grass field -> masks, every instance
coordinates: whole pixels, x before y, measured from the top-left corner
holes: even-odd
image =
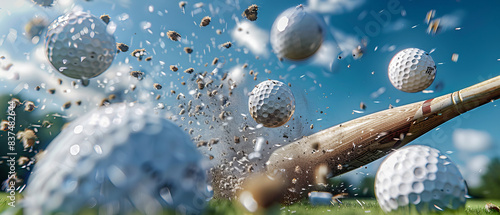
[[[360,214],[371,214],[376,215],[381,214],[385,214],[380,208],[375,199],[362,199],[348,198],[343,200],[343,204],[338,204],[327,206],[312,206],[306,202],[296,204],[289,206],[281,206],[277,205],[266,210],[261,214],[275,214],[279,215],[292,214],[306,215],[327,214],[355,215]],[[235,202],[220,200],[214,200],[210,201],[206,210],[205,214],[210,215],[226,215],[249,214]],[[466,214],[478,215],[483,214],[500,214],[497,212],[488,212],[485,208],[485,203],[492,203],[496,205],[500,205],[500,200],[468,199],[465,209],[457,210],[438,214],[451,214],[455,215]],[[0,193],[0,214],[6,211],[14,211],[7,204],[9,201],[6,193]],[[22,214],[22,212],[17,209],[15,214]],[[164,214],[174,214],[169,211]],[[88,215],[93,213],[84,213]]]

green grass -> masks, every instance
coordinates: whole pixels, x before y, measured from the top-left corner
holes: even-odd
[[[360,214],[381,215],[385,214],[380,208],[375,199],[362,199],[349,198],[343,199],[343,203],[326,206],[312,206],[305,201],[289,206],[284,206],[276,205],[260,213],[263,214],[268,214],[278,215],[295,214],[306,215],[329,214],[354,215]],[[243,209],[238,203],[225,200],[211,200],[204,214],[211,215],[225,215],[250,214]],[[465,208],[457,211],[452,211],[438,214],[451,215],[470,214],[474,215],[489,214],[500,214],[496,212],[488,212],[485,208],[485,203],[492,203],[496,205],[500,205],[500,199],[493,200],[477,199],[469,199]],[[7,193],[0,193],[0,214],[6,211],[15,212],[15,214],[21,214],[21,211],[12,209],[8,204]],[[16,202],[22,197],[17,195]],[[172,214],[171,212],[167,212],[164,214]],[[84,214],[92,214],[87,212]]]

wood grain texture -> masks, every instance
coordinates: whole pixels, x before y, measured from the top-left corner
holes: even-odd
[[[328,177],[336,176],[370,163],[403,146],[425,133],[445,122],[467,111],[499,98],[500,94],[500,76],[491,79],[456,92],[420,102],[378,112],[334,126],[279,148],[274,151],[266,164],[267,173],[271,175],[280,175],[284,180],[286,190],[283,190],[284,196],[280,201],[286,203],[292,203],[304,196],[315,187],[315,168],[321,165],[327,165],[330,171]]]

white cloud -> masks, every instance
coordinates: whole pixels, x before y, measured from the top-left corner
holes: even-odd
[[[332,40],[325,40],[319,49],[311,59],[311,64],[319,66],[331,71],[336,67],[336,63],[339,55],[343,58],[351,55],[353,49],[357,48],[357,46],[361,44],[356,36],[347,34],[337,29],[331,29],[331,33],[334,39]]]
[[[269,42],[269,35],[266,30],[261,29],[254,24],[248,21],[242,21],[237,24],[231,33],[232,39],[237,42],[237,44],[245,47],[249,49],[253,54],[265,57],[269,56],[267,45]]]
[[[459,150],[469,152],[480,152],[489,149],[492,145],[492,139],[489,133],[477,130],[471,129],[456,129],[453,133],[453,142],[455,147]]]
[[[77,114],[83,110],[81,108],[88,109],[97,107],[101,100],[109,93],[130,88],[130,84],[139,84],[137,80],[132,78],[128,74],[130,70],[129,65],[115,63],[104,73],[97,77],[90,79],[90,85],[83,88],[80,84],[75,87],[70,83],[77,80],[65,76],[55,71],[50,64],[45,56],[44,45],[40,43],[29,56],[30,60],[28,61],[24,59],[14,60],[7,51],[0,50],[0,55],[6,57],[0,64],[0,68],[12,63],[12,65],[8,71],[4,71],[0,69],[0,82],[5,83],[5,87],[0,90],[0,93],[19,93],[23,95],[23,98],[33,101],[39,110],[52,111],[60,111],[62,104],[68,101],[74,102],[78,100],[82,100],[82,106],[78,107],[75,105],[64,112],[68,115]],[[53,88],[56,90],[54,95],[47,94],[47,90]],[[42,88],[38,91],[33,90],[37,86]],[[59,84],[58,79],[62,79],[62,84]],[[14,73],[18,78],[12,79]]]
[[[448,14],[436,19],[440,19],[440,23],[439,24],[440,30],[444,32],[445,31],[451,29],[453,29],[460,26],[464,17],[465,17],[465,12],[461,10],[458,10],[450,14]]]
[[[404,28],[409,26],[409,21],[405,19],[401,18],[394,21],[395,22],[390,23],[385,27],[384,28],[384,32],[386,33],[390,33],[399,31],[404,29]]]
[[[352,50],[358,47],[361,43],[356,36],[347,34],[341,31],[336,29],[332,29],[331,31],[333,36],[337,42],[339,47],[342,52],[341,55],[343,58],[352,55]]]
[[[464,172],[462,170],[463,176],[467,182],[468,186],[472,187],[476,187],[481,184],[481,176],[485,173],[487,172],[487,167],[490,161],[490,160],[487,156],[483,155],[479,155],[468,159]]]
[[[245,74],[244,73],[243,68],[242,70],[242,65],[237,65],[232,68],[231,68],[229,73],[228,76],[228,81],[229,79],[231,80],[237,84],[241,84],[244,79]]]
[[[332,65],[337,58],[338,55],[340,51],[338,50],[337,45],[335,42],[331,41],[325,41],[321,46],[312,59],[311,64],[317,65],[322,67],[330,69]]]
[[[308,5],[311,9],[316,11],[320,13],[339,14],[349,12],[353,10],[362,5],[365,1],[366,0],[308,0]]]

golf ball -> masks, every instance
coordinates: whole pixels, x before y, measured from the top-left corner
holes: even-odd
[[[388,69],[388,75],[390,80],[394,87],[402,91],[413,93],[422,91],[431,85],[435,78],[436,72],[436,66],[434,61],[430,55],[426,52],[417,48],[407,48],[397,53],[390,62]]]
[[[256,122],[266,127],[278,127],[287,123],[292,116],[295,110],[295,99],[291,90],[282,82],[274,80],[268,80],[257,84],[250,94],[248,104],[250,113]]]
[[[145,105],[115,104],[92,111],[71,123],[53,140],[46,150],[46,155],[38,161],[30,178],[25,193],[24,205],[26,214],[41,214],[64,213],[73,214],[91,207],[99,211],[104,210],[108,214],[126,214],[137,211],[143,214],[157,214],[165,208],[174,210],[181,214],[196,214],[201,213],[210,194],[207,188],[205,161],[188,136],[176,125],[152,113]]]
[[[384,211],[389,212],[404,208],[413,207],[419,212],[429,212],[450,209],[454,210],[464,206],[466,201],[466,194],[467,190],[464,179],[457,167],[447,156],[442,154],[437,150],[427,146],[415,145],[402,148],[390,154],[381,164],[376,175],[375,184],[375,193],[379,204]]]
[[[277,17],[273,25],[271,31],[271,43],[275,53],[281,58],[282,57],[292,60],[303,60],[313,55],[320,47],[324,38],[324,27],[321,19],[313,12],[302,5],[287,9]]]
[[[48,59],[55,68],[64,75],[72,78],[85,80],[99,75],[109,68],[116,54],[116,45],[114,36],[108,32],[106,24],[98,18],[86,12],[80,11],[73,11],[59,17],[49,25],[45,44],[46,52]]]

